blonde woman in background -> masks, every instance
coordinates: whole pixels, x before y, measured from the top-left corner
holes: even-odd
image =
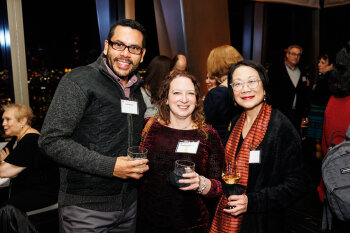
[[[230,67],[238,62],[243,60],[243,58],[239,52],[233,47],[229,45],[222,45],[211,50],[207,60],[207,79],[213,80],[216,79],[217,87],[211,89],[207,94],[204,101],[204,108],[206,123],[212,125],[218,132],[222,143],[225,147],[229,130],[229,125],[230,121],[233,117],[241,112],[240,108],[234,105],[233,100],[229,97],[228,93],[227,82],[227,75]]]
[[[0,215],[2,212],[3,207],[11,205],[24,212],[26,212],[41,208],[57,203],[59,182],[58,166],[50,159],[39,149],[38,145],[39,131],[31,127],[31,122],[33,118],[32,110],[26,106],[18,104],[3,105],[2,125],[7,136],[12,136],[12,140],[0,151],[0,178],[11,178],[11,189],[8,200],[0,200]]]

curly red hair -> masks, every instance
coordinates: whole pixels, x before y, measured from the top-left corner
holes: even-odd
[[[194,85],[196,98],[196,105],[194,110],[191,115],[191,118],[196,127],[197,127],[206,139],[208,137],[207,126],[205,123],[205,119],[203,109],[203,101],[200,94],[200,88],[196,78],[191,74],[187,72],[183,71],[176,71],[166,77],[162,82],[159,89],[157,105],[158,109],[158,116],[166,125],[170,125],[170,108],[166,103],[169,95],[170,85],[173,80],[178,77],[185,77],[190,79]]]

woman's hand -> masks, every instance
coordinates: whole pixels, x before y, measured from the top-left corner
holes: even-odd
[[[247,211],[248,201],[248,197],[245,195],[230,195],[228,199],[228,206],[231,206],[235,208],[229,209],[224,209],[223,211],[234,216],[237,216]]]
[[[9,150],[7,147],[3,149],[0,151],[0,162],[4,161],[6,158],[10,153],[9,154]]]
[[[199,173],[193,172],[189,173],[184,173],[182,176],[187,179],[180,179],[178,182],[180,183],[191,184],[187,187],[179,188],[184,191],[193,190],[197,190],[200,184],[200,178],[198,174]]]

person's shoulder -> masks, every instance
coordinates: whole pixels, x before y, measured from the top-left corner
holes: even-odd
[[[208,132],[216,132],[216,131],[211,125],[207,124],[205,124],[204,129]]]
[[[22,142],[22,140],[25,141],[32,141],[30,142],[38,141],[38,140],[40,136],[40,134],[36,133],[27,133],[26,136],[25,134],[21,140]]]
[[[224,86],[218,86],[214,88],[207,93],[207,96],[211,96],[217,98],[215,97],[226,95],[228,92],[228,88]]]
[[[146,117],[144,120],[145,127],[147,123],[148,125],[148,123],[152,125],[150,126],[156,126],[154,125],[161,126],[160,122],[158,121],[156,117]]]
[[[94,69],[92,66],[88,65],[84,66],[80,66],[73,69],[70,72],[65,75],[67,79],[74,80],[87,79],[87,78],[92,76],[93,73],[98,73],[98,70]]]
[[[283,124],[288,121],[289,121],[287,117],[288,116],[286,116],[279,110],[275,108],[272,108],[271,113],[270,121],[271,120],[276,121],[276,123]]]
[[[288,118],[287,116],[286,116],[280,111],[278,109],[272,108],[270,120],[269,124],[269,128],[273,129],[277,131],[280,131],[280,133],[289,133],[297,137],[299,135],[297,131],[292,123]]]
[[[23,136],[23,138],[17,143],[24,145],[22,146],[33,148],[38,146],[38,142],[40,135],[36,133],[27,133],[27,134]]]
[[[211,125],[207,124],[204,126],[204,130],[208,133],[208,137],[210,138],[215,137],[219,138],[219,135],[216,129],[214,129]]]

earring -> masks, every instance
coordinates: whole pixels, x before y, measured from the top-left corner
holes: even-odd
[[[266,102],[266,95],[265,93],[263,101]]]

